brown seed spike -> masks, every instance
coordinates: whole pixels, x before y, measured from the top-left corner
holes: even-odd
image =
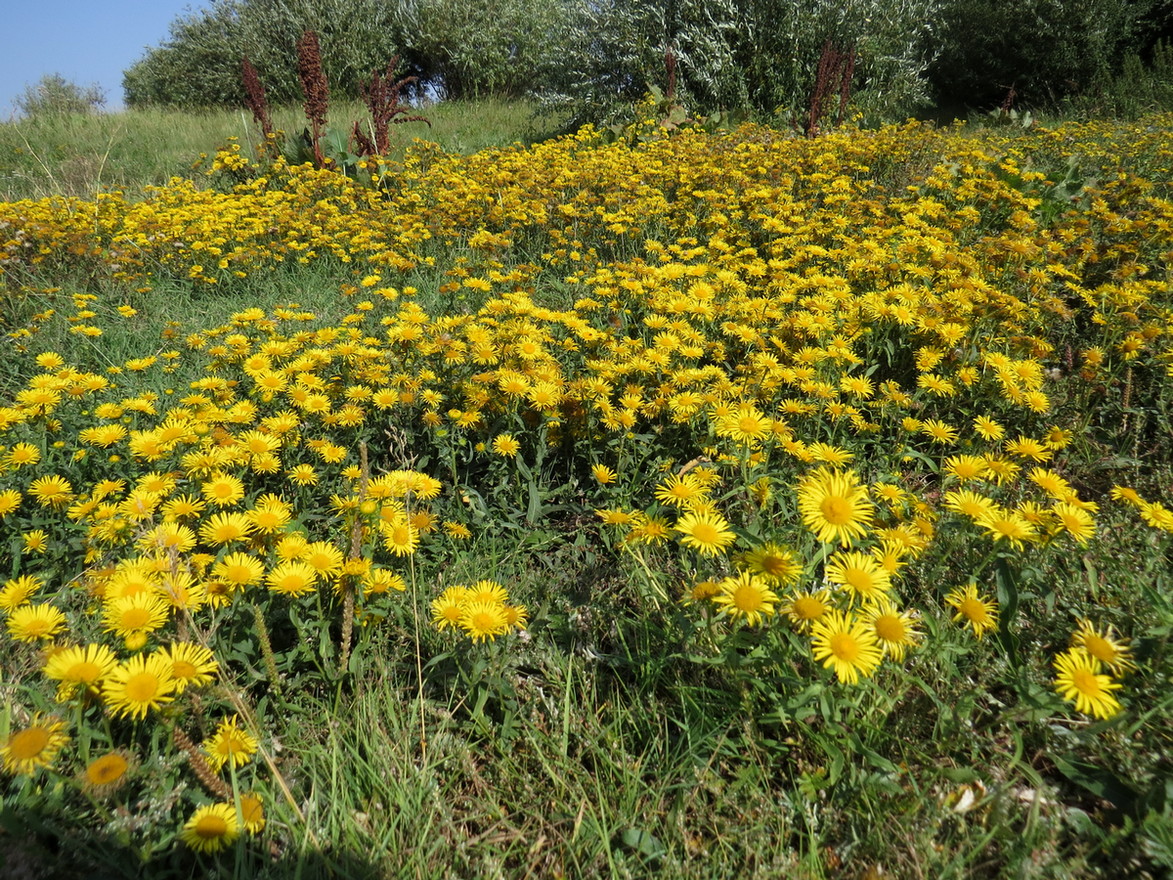
[[[320,149],[320,141],[325,127],[328,109],[329,95],[328,83],[322,68],[320,46],[317,33],[308,29],[302,35],[297,44],[298,61],[298,73],[304,96],[304,110],[311,127],[311,141],[317,167],[325,167],[325,158]]]

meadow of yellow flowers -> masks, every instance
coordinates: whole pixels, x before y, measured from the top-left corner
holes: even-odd
[[[856,689],[948,641],[987,649],[1046,684],[1049,714],[1111,728],[1167,669],[1168,657],[1135,650],[1150,625],[1098,600],[1081,561],[1105,542],[1103,515],[1134,522],[1148,554],[1166,554],[1173,517],[1159,493],[1170,459],[1167,387],[1173,374],[1173,143],[1168,116],[1126,126],[1075,123],[1017,133],[906,125],[804,139],[756,125],[715,133],[691,128],[614,141],[591,129],[544,143],[453,156],[421,142],[401,165],[370,160],[358,180],[328,170],[259,164],[235,143],[216,155],[208,180],[174,180],[136,200],[114,191],[90,200],[54,198],[0,204],[0,296],[7,298],[0,408],[0,608],[5,678],[4,772],[29,790],[54,774],[102,805],[157,754],[182,755],[204,795],[175,805],[171,836],[206,854],[266,828],[265,736],[251,702],[306,663],[306,638],[332,644],[332,666],[344,671],[354,644],[382,628],[423,626],[472,652],[522,637],[540,638],[540,595],[517,596],[503,573],[446,585],[432,575],[455,551],[539,524],[589,533],[629,571],[633,603],[649,614],[686,614],[694,654],[771,643],[802,676]],[[244,297],[257,280],[314,269],[340,279],[336,317],[291,302],[239,309],[216,327],[172,320],[150,339],[131,332],[167,285],[188,284],[202,297]],[[232,635],[258,633],[257,654],[241,657]],[[1051,585],[1025,587],[1023,570],[1050,572]]]

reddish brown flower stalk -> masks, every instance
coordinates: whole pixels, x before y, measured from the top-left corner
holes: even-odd
[[[298,72],[304,96],[304,109],[311,128],[311,142],[317,166],[322,168],[325,164],[325,158],[321,151],[320,140],[325,129],[329,98],[328,82],[322,69],[320,45],[315,31],[305,31],[297,43],[298,63]]]
[[[356,121],[354,132],[356,143],[363,155],[385,155],[389,148],[389,125],[415,121],[430,123],[424,116],[407,115],[408,107],[400,103],[400,95],[403,88],[417,79],[413,76],[394,80],[394,72],[399,62],[398,54],[388,64],[384,74],[375,72],[368,83],[363,84],[361,89],[362,97],[370,112],[374,138],[373,142],[361,130]]]
[[[819,132],[819,125],[827,110],[827,102],[837,89],[839,95],[839,108],[836,124],[842,122],[850,95],[851,84],[854,73],[855,54],[853,49],[844,50],[828,40],[823,47],[816,72],[816,77],[810,100],[806,131],[807,137],[815,137]]]
[[[246,106],[251,110],[254,120],[260,125],[265,141],[268,142],[273,132],[270,111],[265,90],[254,67],[246,55],[242,61],[242,76],[246,97]]]

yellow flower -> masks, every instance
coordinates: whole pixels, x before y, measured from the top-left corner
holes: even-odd
[[[0,518],[6,517],[18,508],[22,499],[22,495],[18,490],[12,489],[0,491]]]
[[[271,591],[287,595],[299,595],[313,590],[317,582],[318,576],[316,571],[309,565],[301,561],[290,560],[280,563],[272,568],[266,576],[265,581]]]
[[[865,536],[872,520],[874,508],[867,496],[867,488],[859,483],[857,475],[852,471],[840,471],[821,467],[801,479],[798,489],[798,506],[805,525],[824,543],[838,542],[846,548],[853,540]]]
[[[998,604],[996,600],[979,595],[976,584],[972,583],[963,588],[955,588],[946,595],[945,602],[957,610],[953,618],[955,622],[964,622],[973,629],[974,635],[979,639],[983,638],[986,632],[997,630]]]
[[[773,584],[788,585],[797,581],[802,573],[802,566],[795,554],[789,549],[772,542],[768,542],[744,554],[740,561],[743,566],[754,574]]]
[[[891,575],[871,553],[855,551],[839,551],[832,556],[826,567],[825,572],[827,580],[844,588],[851,596],[853,602],[860,600],[873,601],[884,598],[891,586]]]
[[[33,716],[28,725],[10,735],[0,751],[5,772],[21,775],[32,775],[36,770],[50,766],[58,753],[69,741],[69,736],[65,733],[66,725],[64,721],[51,716],[44,716],[39,713]]]
[[[158,649],[155,653],[166,659],[171,677],[175,681],[177,694],[181,693],[189,686],[198,686],[210,683],[214,679],[219,667],[210,649],[201,645],[184,642],[175,642],[165,648]]]
[[[245,495],[244,483],[238,477],[222,472],[215,472],[211,478],[202,484],[202,494],[207,501],[220,507],[225,507],[237,504]]]
[[[861,676],[870,676],[882,661],[883,655],[873,628],[867,622],[849,613],[832,610],[812,623],[811,632],[813,654],[825,667],[833,670],[840,681],[849,684],[856,684]]]
[[[996,541],[1004,540],[1011,544],[1015,549],[1021,550],[1024,543],[1034,541],[1037,537],[1037,532],[1034,526],[1024,517],[1016,511],[1004,509],[995,505],[976,522],[985,528],[989,536]]]
[[[468,601],[463,605],[458,625],[473,641],[494,640],[496,636],[506,634],[509,629],[509,621],[503,605],[499,602],[481,601]]]
[[[118,664],[117,657],[108,646],[100,644],[86,644],[88,645],[64,648],[53,653],[47,661],[43,669],[43,674],[48,678],[62,682],[58,698],[68,698],[80,687],[84,687],[95,693],[99,690],[101,681],[113,671]]]
[[[13,610],[6,623],[10,635],[15,641],[32,642],[54,638],[67,624],[65,614],[55,606],[45,603],[37,605],[23,605]]]
[[[601,485],[610,485],[616,482],[617,478],[616,472],[609,467],[603,464],[594,464],[591,469],[592,475],[597,482]]]
[[[1136,668],[1128,641],[1117,636],[1113,627],[1109,625],[1098,631],[1090,620],[1080,618],[1078,622],[1077,629],[1071,638],[1072,647],[1081,649],[1100,662],[1114,674],[1119,675]]]
[[[233,843],[239,835],[239,827],[235,806],[228,803],[217,803],[198,808],[184,826],[179,838],[189,847],[199,853],[214,853],[225,849]]]
[[[1101,719],[1110,718],[1119,713],[1123,707],[1112,693],[1122,687],[1121,683],[1113,681],[1109,676],[1100,673],[1100,661],[1081,648],[1072,648],[1056,657],[1053,662],[1055,673],[1053,684],[1057,692],[1063,699],[1073,702],[1077,711]]]
[[[246,793],[239,796],[239,818],[240,824],[249,834],[256,834],[263,830],[266,821],[264,815],[263,802],[260,797],[252,793]]]
[[[681,543],[695,549],[703,555],[710,556],[719,555],[736,540],[736,536],[725,519],[720,513],[713,512],[709,513],[688,513],[677,522],[674,529],[682,534]]]
[[[466,540],[471,538],[471,532],[465,524],[452,521],[445,521],[443,524],[444,531],[452,538],[459,540]]]
[[[462,585],[456,585],[445,589],[431,604],[432,624],[441,630],[459,627],[463,612],[463,608],[467,601],[468,589]]]
[[[1090,513],[1081,507],[1068,502],[1057,502],[1052,506],[1051,511],[1065,531],[1081,546],[1086,546],[1089,541],[1095,534],[1096,529],[1094,521]]]
[[[22,537],[23,547],[24,553],[35,553],[42,554],[48,549],[49,539],[47,534],[44,530],[38,529],[27,531]]]
[[[741,618],[750,626],[755,626],[774,613],[778,597],[769,587],[766,581],[749,572],[742,572],[736,576],[726,578],[720,582],[720,592],[713,596],[712,600],[726,616],[736,619]]]
[[[250,733],[239,726],[237,715],[221,721],[215,733],[203,743],[204,750],[208,757],[208,762],[218,773],[227,763],[234,767],[241,767],[249,762],[258,749],[258,741]]]
[[[512,457],[516,455],[520,448],[520,443],[512,434],[506,433],[501,433],[492,441],[492,448],[495,453],[504,457]]]
[[[84,791],[92,797],[100,798],[108,796],[121,788],[134,768],[136,763],[127,751],[116,750],[102,754],[89,762],[80,775],[79,781]]]
[[[924,636],[916,627],[914,613],[898,609],[889,596],[883,596],[876,601],[865,605],[862,611],[862,617],[870,623],[881,648],[896,661],[902,661],[907,648],[913,647]]]
[[[683,475],[674,475],[670,476],[656,488],[654,495],[656,499],[666,504],[681,508],[689,508],[692,504],[706,495],[706,489],[694,473],[687,473]]]
[[[124,638],[155,631],[163,626],[169,618],[169,608],[163,597],[155,593],[140,592],[132,595],[115,598],[105,602],[103,609],[103,629]]]
[[[38,446],[25,442],[15,443],[5,456],[4,463],[12,467],[16,468],[37,463],[41,458],[41,452]]]
[[[55,475],[49,475],[34,480],[29,487],[29,492],[42,506],[51,507],[65,507],[73,496],[72,484],[65,478]]]
[[[102,696],[110,711],[116,714],[142,720],[151,709],[157,710],[164,704],[172,701],[177,682],[171,677],[170,664],[166,658],[156,654],[148,656],[137,654],[124,665],[116,666],[103,683]]]
[[[788,600],[781,610],[789,618],[795,629],[801,632],[808,632],[813,623],[821,619],[832,610],[832,602],[829,590],[822,589],[814,591],[796,591],[789,596]]]

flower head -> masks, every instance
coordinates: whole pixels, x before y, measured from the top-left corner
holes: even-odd
[[[842,471],[821,467],[804,477],[798,486],[798,506],[805,525],[823,542],[828,543],[838,541],[844,548],[865,535],[873,517],[873,506],[868,497],[867,488],[859,483],[857,475],[852,471]]]

